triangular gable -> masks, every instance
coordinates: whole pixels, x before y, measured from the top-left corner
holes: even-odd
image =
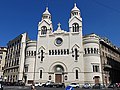
[[[75,16],[73,17],[70,19],[69,18],[69,23],[75,18],[80,21],[82,21],[82,17],[81,19]]]
[[[72,47],[72,49],[78,47],[76,48],[81,48],[76,44]]]
[[[39,50],[44,50],[46,49],[42,46],[41,46],[38,51],[39,52],[41,51]]]
[[[42,20],[39,24],[40,26],[43,22],[47,22],[45,23],[49,25],[52,24],[46,21],[47,20]]]

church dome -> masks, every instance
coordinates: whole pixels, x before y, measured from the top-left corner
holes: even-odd
[[[48,10],[48,7],[46,7],[46,9],[44,13],[42,14],[45,15],[51,15]]]
[[[74,7],[71,11],[72,12],[76,11],[80,11],[77,7],[75,2]]]

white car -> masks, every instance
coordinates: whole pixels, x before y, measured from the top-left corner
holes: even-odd
[[[37,86],[41,87],[42,85],[43,84],[37,82],[36,81],[35,86]]]
[[[72,83],[68,86],[72,86],[74,88],[80,88],[80,85],[77,83]]]
[[[88,83],[85,83],[82,88],[86,89],[90,89],[91,87],[92,86]]]

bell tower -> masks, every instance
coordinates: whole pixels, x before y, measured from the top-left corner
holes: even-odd
[[[38,27],[38,34],[41,36],[45,36],[50,33],[52,32],[53,28],[51,19],[51,15],[49,11],[48,12],[48,7],[46,7],[46,9],[44,13],[42,15],[42,20],[39,22]]]
[[[82,30],[82,19],[80,15],[80,11],[77,7],[75,2],[74,6],[75,7],[71,10],[69,22],[69,28],[70,32],[74,32],[72,33],[77,32],[81,32]]]

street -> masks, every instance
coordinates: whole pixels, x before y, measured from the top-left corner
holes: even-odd
[[[30,86],[4,86],[3,90],[31,90]],[[65,88],[47,88],[47,87],[36,87],[36,90],[65,90]],[[88,89],[75,88],[74,90],[88,90]],[[103,90],[120,90],[120,89],[103,89]],[[93,90],[93,89],[89,89],[89,90]],[[97,88],[96,90],[98,90]],[[95,90],[95,89],[94,90]]]

